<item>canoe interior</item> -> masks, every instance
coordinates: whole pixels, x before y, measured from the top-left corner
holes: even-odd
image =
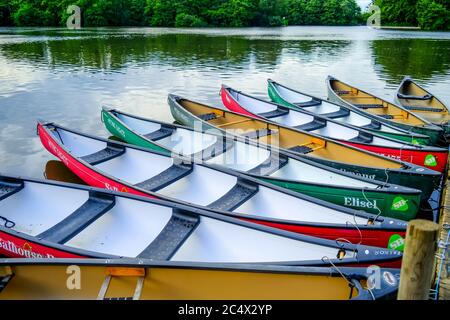
[[[342,300],[356,297],[359,293],[356,286],[352,291],[344,277],[319,274],[305,274],[288,272],[206,269],[183,267],[172,268],[162,267],[143,268],[135,267],[112,267],[81,265],[71,267],[67,265],[37,265],[13,265],[10,270],[14,275],[9,283],[0,293],[0,299],[6,300],[11,299],[66,299],[97,299],[105,279],[109,275],[113,275],[104,299],[131,298],[134,294],[139,276],[132,275],[143,273],[143,285],[140,299],[146,300],[159,299],[184,300],[207,299],[243,299],[258,300],[262,299],[273,300],[325,299]],[[80,272],[80,289],[68,289],[67,285],[69,276],[75,272]],[[364,289],[367,284],[363,278],[360,282]]]
[[[378,146],[408,149],[414,149],[414,147],[398,141],[384,138],[385,137],[368,135],[368,138],[361,140],[359,138],[361,131],[355,128],[324,118],[318,118],[313,115],[294,110],[287,109],[282,115],[268,118],[268,120],[272,121],[281,125],[300,129],[329,138],[345,141],[351,141]],[[264,118],[264,114],[277,110],[279,107],[275,104],[263,101],[238,92],[232,89],[226,91],[232,95],[235,100],[245,109],[256,115],[260,116]],[[321,125],[315,125],[316,121],[323,121]]]
[[[381,188],[383,187],[375,182],[372,183],[328,170],[288,157],[288,163],[277,170],[269,172],[263,176],[269,176],[281,179],[311,183],[318,183],[344,187],[367,188]],[[209,159],[203,159],[207,163],[220,165],[230,169],[246,172],[257,167],[269,159],[273,151],[236,140],[233,140],[233,147],[226,150]],[[170,136],[159,139],[153,139],[151,140],[163,146],[175,154],[180,154],[189,156],[206,149],[210,147],[217,142],[218,136],[188,129],[174,127]],[[112,113],[122,122],[138,133],[144,136],[150,136],[157,131],[160,130],[161,124],[146,120],[138,119],[131,116],[116,112]]]
[[[385,117],[386,116],[390,116],[390,120],[400,123],[413,126],[427,126],[426,122],[416,116],[412,113],[402,109],[392,103],[386,101],[361,90],[334,79],[335,80],[330,80],[330,86],[337,96],[356,107],[374,115]]]
[[[160,259],[175,261],[226,262],[264,262],[318,260],[325,256],[332,258],[337,257],[339,249],[323,244],[311,243],[274,234],[209,216],[180,212],[167,205],[117,196],[100,198],[101,202],[92,203],[99,198],[85,190],[35,182],[25,181],[22,189],[0,201],[0,210],[5,217],[16,224],[12,230],[65,246],[109,255]],[[311,208],[304,204],[290,202],[287,194],[277,202],[285,205],[279,212],[284,215],[282,211],[287,210],[302,215],[289,207],[305,208],[304,213],[316,219],[324,213],[323,220],[333,217],[333,212],[326,213],[326,209],[319,213],[317,208]],[[246,210],[260,210],[264,206],[274,208],[276,203],[270,201],[275,194],[262,192],[260,196],[244,204]],[[158,242],[161,249],[161,242],[175,240],[171,235],[181,231],[185,232],[184,238],[179,239],[176,247],[171,248],[170,242],[164,248],[174,250],[162,258],[158,252],[149,250]],[[79,216],[90,210],[98,210],[99,206],[103,209],[96,218],[89,221],[73,221],[75,216]],[[186,232],[177,228],[177,221],[185,221],[194,225]],[[335,217],[343,221],[354,218],[336,213]],[[353,257],[356,253],[347,251],[343,259]],[[69,237],[66,230],[73,230]],[[357,223],[365,223],[361,217]],[[271,208],[266,208],[266,212],[270,212]]]
[[[288,149],[299,147],[303,150],[307,150],[307,156],[322,158],[343,163],[358,165],[365,163],[373,167],[378,167],[394,169],[401,169],[402,163],[356,149],[352,149],[337,143],[280,126],[276,124],[233,113],[204,105],[187,100],[182,99],[178,101],[182,107],[196,116],[213,113],[216,115],[214,119],[207,121],[209,124],[230,132],[234,134],[243,135],[260,130],[270,130],[271,134],[260,137],[256,137],[255,140],[261,143]]]
[[[438,124],[442,124],[450,121],[450,115],[447,107],[436,97],[411,79],[406,78],[402,82],[398,90],[396,97],[397,101],[405,108],[413,112],[418,114],[431,122]]]

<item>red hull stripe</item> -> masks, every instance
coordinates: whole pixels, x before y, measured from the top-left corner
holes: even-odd
[[[64,251],[53,248],[43,245],[15,236],[0,231],[0,254],[12,258],[86,258],[86,257],[69,253]]]
[[[379,154],[406,162],[408,162],[431,169],[442,173],[445,169],[447,163],[448,157],[448,152],[430,152],[419,150],[403,150],[396,148],[381,147],[361,144],[355,143],[350,142],[341,140],[342,143]],[[426,158],[430,155],[434,157],[435,161],[432,165],[426,165]]]
[[[259,119],[263,119],[262,118],[254,114],[243,108],[235,101],[233,97],[230,96],[227,90],[223,87],[221,89],[221,95],[222,101],[225,107],[231,111]]]

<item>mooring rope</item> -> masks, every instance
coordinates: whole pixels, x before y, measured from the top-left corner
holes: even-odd
[[[0,220],[3,220],[4,222],[4,227],[8,228],[12,228],[15,227],[16,223],[12,221],[6,218],[7,217],[0,216]]]

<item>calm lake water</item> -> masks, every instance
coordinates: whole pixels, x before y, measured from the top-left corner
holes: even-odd
[[[0,28],[0,173],[42,178],[46,162],[54,158],[40,144],[35,131],[36,119],[44,119],[90,133],[108,137],[100,121],[100,109],[102,105],[119,108],[125,111],[167,121],[173,121],[166,103],[167,94],[171,92],[196,100],[216,105],[220,104],[218,92],[222,83],[261,97],[266,97],[266,78],[272,78],[290,86],[325,98],[325,77],[330,74],[392,100],[395,88],[404,75],[408,74],[423,83],[446,103],[450,104],[450,33],[436,33],[374,30],[364,27],[288,27],[284,28],[214,29],[108,28],[71,31],[61,29],[11,28]]]

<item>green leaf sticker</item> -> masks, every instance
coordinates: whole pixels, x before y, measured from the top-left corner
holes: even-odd
[[[418,140],[414,139],[412,139],[412,144],[417,145],[421,145],[421,144]]]
[[[437,164],[436,159],[432,154],[428,154],[425,158],[424,165],[429,166],[436,166]]]
[[[391,210],[400,211],[407,211],[409,207],[406,200],[402,197],[400,196],[398,196],[394,198],[391,208]]]
[[[388,243],[388,248],[393,250],[402,251],[402,252],[404,251],[404,247],[405,241],[401,236],[397,234],[394,234],[389,238]]]

